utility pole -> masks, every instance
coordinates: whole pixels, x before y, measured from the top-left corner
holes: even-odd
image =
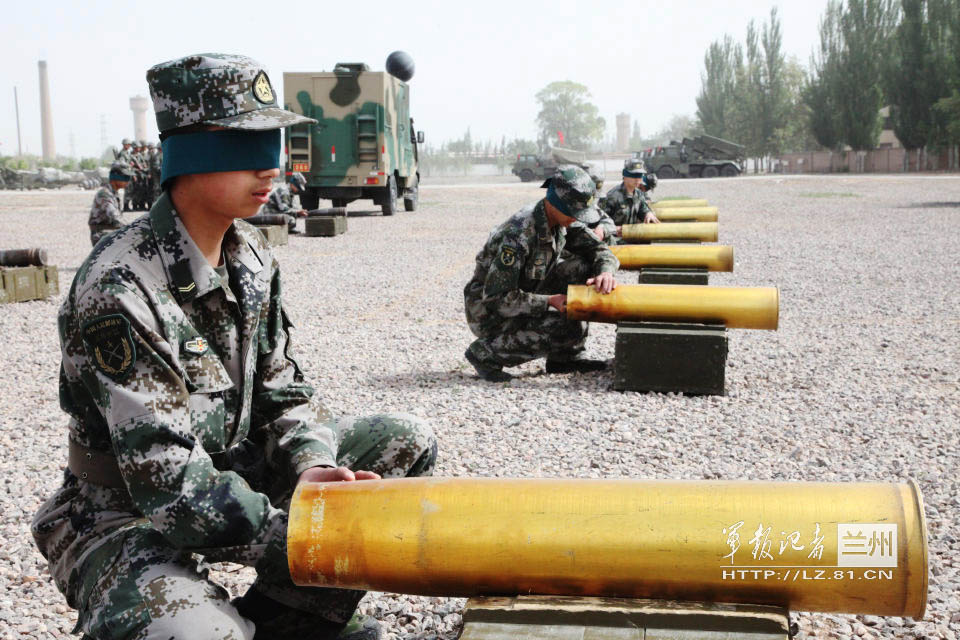
[[[16,114],[17,129],[18,141],[18,156],[22,156],[21,136],[20,127],[19,111],[17,89],[14,85],[15,110]]]

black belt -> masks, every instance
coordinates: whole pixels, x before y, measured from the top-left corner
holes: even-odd
[[[118,464],[117,460],[112,454],[88,448],[69,439],[68,467],[73,474],[83,481],[100,486],[117,489],[126,489]]]

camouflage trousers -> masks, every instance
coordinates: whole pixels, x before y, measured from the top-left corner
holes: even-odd
[[[90,234],[91,246],[96,246],[101,239],[106,236],[121,228],[121,226],[112,227],[99,225],[90,225]]]
[[[107,552],[117,556],[114,564],[98,581],[81,603],[80,618],[86,640],[194,638],[209,640],[253,639],[257,627],[237,611],[226,589],[208,577],[209,567],[199,555],[172,548],[155,529],[135,529]],[[337,463],[357,470],[370,470],[386,478],[432,475],[437,453],[437,441],[430,426],[424,420],[408,414],[382,414],[369,417],[339,419],[335,427],[338,437]],[[257,637],[288,637],[306,640],[336,633],[318,634],[319,629],[336,629],[349,619],[363,595],[363,591],[295,586],[285,566],[267,576],[259,574],[252,588],[281,605],[282,614],[270,622],[270,629],[260,629]],[[244,455],[230,467],[249,481],[252,488],[268,494],[273,505],[287,509],[294,487],[277,473],[269,473],[261,455]]]
[[[469,347],[470,352],[483,363],[495,368],[514,366],[542,357],[559,360],[573,360],[583,351],[588,333],[588,323],[568,320],[565,315],[550,310],[544,315],[503,318],[500,322],[480,325],[470,322],[471,331],[479,337]],[[565,293],[569,284],[582,284],[592,276],[593,267],[577,256],[567,260],[559,261],[537,288],[534,293],[549,294]]]

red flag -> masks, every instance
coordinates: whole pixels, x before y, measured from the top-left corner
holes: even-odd
[[[560,145],[564,144],[564,136],[562,131],[557,131],[558,143]]]

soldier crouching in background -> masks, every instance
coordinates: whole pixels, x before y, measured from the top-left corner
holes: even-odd
[[[120,198],[118,193],[121,189],[125,189],[130,183],[132,170],[125,162],[117,161],[111,165],[107,183],[101,187],[95,195],[89,216],[88,223],[90,230],[91,245],[96,246],[100,239],[123,226]]]
[[[295,172],[287,177],[287,182],[276,187],[270,192],[268,201],[261,210],[260,214],[280,214],[286,216],[289,233],[298,233],[296,226],[298,217],[305,217],[308,213],[303,209],[294,209],[293,204],[293,196],[302,193],[306,188],[306,179],[301,173]]]
[[[586,226],[600,220],[594,205],[596,192],[594,182],[582,168],[565,164],[543,186],[548,188],[546,198],[521,210],[491,232],[483,249],[477,254],[475,274],[464,289],[466,317],[471,330],[478,338],[466,349],[465,356],[483,379],[498,382],[510,380],[513,376],[502,369],[545,356],[547,373],[587,372],[605,369],[605,362],[580,358],[587,335],[588,323],[568,320],[566,316],[566,291],[569,284],[592,284],[600,293],[609,293],[617,286],[613,275],[620,263],[601,239]],[[559,260],[565,249],[571,253],[570,259]]]
[[[374,640],[380,632],[376,621],[353,615],[363,591],[298,587],[291,582],[286,554],[287,507],[299,482],[346,481],[431,474],[436,459],[436,439],[426,422],[409,414],[383,414],[360,418],[335,418],[322,405],[291,355],[291,325],[282,300],[279,264],[259,231],[241,219],[257,214],[278,172],[282,127],[314,121],[279,108],[268,75],[257,62],[239,55],[200,54],[154,66],[147,74],[164,150],[163,193],[148,213],[100,242],[78,271],[58,316],[61,346],[60,399],[69,421],[69,457],[62,484],[40,509],[32,525],[33,536],[68,604],[79,611],[76,629],[97,640],[156,638],[240,639],[273,638]],[[257,579],[244,596],[232,602],[226,589],[209,579],[207,562],[230,561],[256,568]]]
[[[622,226],[628,224],[651,223],[660,223],[658,219],[648,204],[644,196],[645,186],[643,180],[646,175],[645,165],[642,160],[631,159],[626,162],[622,172],[622,182],[608,192],[605,198],[604,207],[606,212],[616,225],[615,234],[617,238],[622,237]]]

